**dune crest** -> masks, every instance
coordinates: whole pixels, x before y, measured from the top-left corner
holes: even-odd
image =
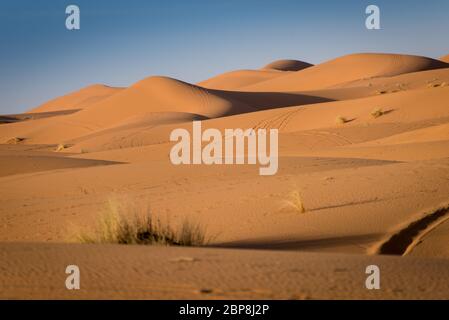
[[[440,58],[438,59],[447,63],[449,63],[449,54]]]
[[[198,83],[199,86],[210,89],[227,90],[236,90],[243,87],[257,83],[275,78],[284,75],[276,70],[266,70],[238,70],[225,73],[219,75]]]
[[[277,78],[241,88],[242,90],[251,91],[275,91],[279,92],[309,90],[314,90],[328,88],[354,81],[365,79],[383,77],[390,77],[408,73],[429,70],[444,68],[448,68],[449,64],[441,61],[425,57],[407,55],[393,54],[360,53],[348,55],[293,73]]]
[[[268,64],[261,69],[264,70],[269,70],[288,71],[297,71],[305,69],[310,67],[313,66],[312,64],[305,62],[297,60],[284,59],[282,60],[277,60]]]

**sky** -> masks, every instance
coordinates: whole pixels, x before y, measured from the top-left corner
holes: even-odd
[[[227,71],[239,69],[257,69],[277,59],[296,59],[316,64],[346,54],[360,52],[381,52],[415,54],[436,58],[448,54],[447,30],[449,30],[449,1],[445,0],[347,0],[343,1],[327,0],[302,1],[298,0],[49,0],[0,0],[0,115],[23,112],[51,99],[93,84],[100,83],[112,86],[128,86],[151,75],[163,75],[194,83]],[[365,26],[365,8],[371,4],[378,5],[381,13],[381,30],[368,30]],[[73,3],[81,10],[81,30],[67,30],[65,8]]]

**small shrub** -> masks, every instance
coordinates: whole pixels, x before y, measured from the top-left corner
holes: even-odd
[[[5,143],[8,144],[18,144],[24,141],[25,139],[26,138],[18,137],[14,137],[10,139]]]
[[[298,213],[305,213],[306,210],[300,193],[298,190],[294,190],[296,191],[292,191],[289,195],[289,200],[288,198],[285,202],[287,206],[292,208]]]
[[[344,124],[350,121],[346,118],[341,116],[337,116],[336,120],[335,120],[337,124]]]
[[[168,223],[164,223],[158,219],[154,219],[148,211],[146,215],[139,215],[134,212],[134,216],[125,215],[121,213],[119,207],[114,206],[110,203],[110,211],[106,215],[102,216],[96,230],[92,235],[84,234],[79,234],[77,237],[80,242],[85,243],[119,244],[128,245],[132,244],[139,245],[155,245],[178,246],[200,246],[206,244],[206,238],[203,229],[197,224],[185,220],[178,229],[173,229]],[[132,212],[135,208],[129,208]]]
[[[371,112],[371,116],[374,118],[376,118],[380,117],[386,113],[380,108],[378,108],[376,109]]]
[[[60,144],[56,147],[55,151],[58,152],[62,151],[68,147],[68,146],[64,144]]]

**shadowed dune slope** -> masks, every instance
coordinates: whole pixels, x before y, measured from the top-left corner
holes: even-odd
[[[305,69],[309,67],[314,66],[313,65],[306,62],[295,60],[291,60],[285,59],[283,60],[278,60],[271,63],[262,68],[262,70],[268,70],[289,71],[297,71]]]
[[[114,162],[97,160],[81,159],[77,159],[66,157],[51,156],[35,154],[36,155],[24,154],[20,154],[9,152],[2,152],[0,154],[0,177],[19,174],[38,172],[60,169],[77,168],[99,166],[114,164]]]
[[[32,109],[27,112],[31,113],[50,112],[54,111],[76,109],[82,109],[90,106],[113,95],[114,94],[124,89],[120,88],[115,88],[99,84],[86,87],[78,91],[70,93],[66,95],[56,98],[45,103],[38,107]]]
[[[449,67],[447,63],[429,58],[416,56],[393,54],[377,54],[367,53],[365,54],[354,54],[341,57],[306,69],[267,81],[244,87],[241,89],[247,91],[276,91],[280,92],[323,89],[358,80],[379,77],[390,77],[408,73]]]

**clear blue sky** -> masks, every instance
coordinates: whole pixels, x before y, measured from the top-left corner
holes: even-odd
[[[316,0],[310,1],[290,0],[107,0],[0,0],[0,114],[22,112],[50,99],[93,83],[102,83],[114,86],[127,86],[150,75],[166,75],[190,82],[196,82],[226,71],[244,68],[258,68],[271,61],[282,58],[291,58],[317,63],[345,54],[357,52],[396,52],[438,57],[449,53],[447,34],[449,27],[449,1],[445,0],[343,0]],[[381,7],[381,31],[365,30],[365,7],[371,3]],[[65,7],[70,4],[77,4],[81,11],[81,31],[68,31],[65,27]]]

